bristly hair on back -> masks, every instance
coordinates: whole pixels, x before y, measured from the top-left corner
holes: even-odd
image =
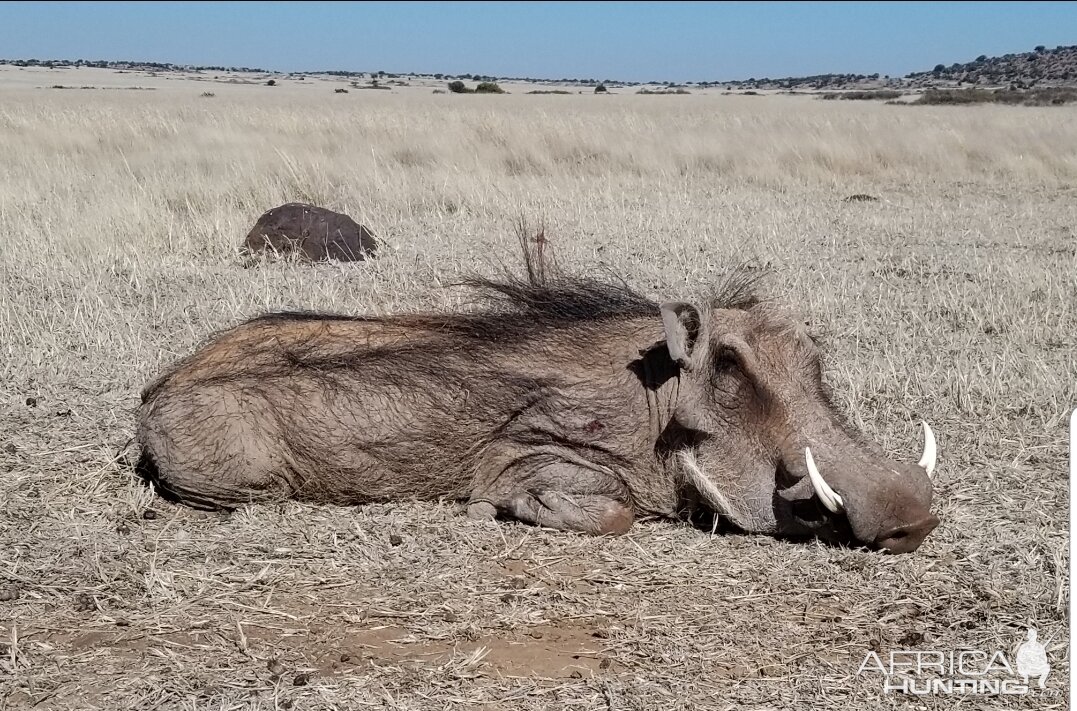
[[[763,302],[764,298],[760,294],[759,283],[769,276],[769,272],[747,263],[741,263],[730,270],[723,279],[710,288],[706,300],[707,304],[714,309],[733,309],[744,310]]]
[[[606,279],[570,275],[561,270],[553,257],[545,228],[541,227],[533,234],[521,219],[516,226],[516,233],[523,261],[524,275],[506,267],[498,277],[471,276],[453,285],[474,289],[484,304],[499,312],[516,312],[525,317],[529,315],[543,321],[564,323],[657,315],[659,304],[636,291],[610,270],[605,270]],[[706,301],[713,308],[746,309],[760,302],[755,285],[767,274],[743,265],[734,269],[706,295]]]
[[[523,260],[524,272],[522,276],[506,267],[498,277],[471,276],[455,284],[474,290],[485,304],[497,311],[508,311],[549,321],[565,323],[657,315],[658,304],[635,291],[622,280],[614,278],[605,281],[590,277],[569,276],[557,266],[549,250],[549,241],[543,227],[532,237],[523,221],[517,223],[516,232]]]

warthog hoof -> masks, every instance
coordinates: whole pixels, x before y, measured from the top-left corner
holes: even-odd
[[[497,509],[491,502],[483,500],[469,502],[467,509],[467,517],[473,520],[495,520],[497,513]]]

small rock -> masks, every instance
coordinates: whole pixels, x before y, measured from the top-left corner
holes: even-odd
[[[306,673],[301,673],[296,675],[293,681],[293,686],[304,686],[308,684],[310,679],[310,675]]]
[[[544,633],[540,630],[533,630],[530,632],[530,636],[535,639],[541,639],[544,637]]]
[[[12,601],[18,599],[20,595],[20,591],[16,588],[0,588],[0,602]]]
[[[340,662],[345,663],[349,662],[351,659],[351,655],[347,653],[342,653],[340,656]]]
[[[578,670],[574,670],[570,673],[569,677],[575,679],[582,679],[583,675],[581,671],[577,669]]]
[[[454,622],[458,620],[458,616],[451,610],[444,613],[443,612],[442,619],[447,622]]]
[[[509,593],[504,593],[499,599],[504,603],[511,603],[516,599],[516,595]]]
[[[402,544],[403,540],[401,536],[394,533],[389,535],[389,542],[391,546],[398,546]]]
[[[906,648],[917,648],[920,644],[924,642],[925,636],[923,632],[919,631],[909,631],[902,636],[899,640],[899,644]]]
[[[126,535],[130,533],[130,529],[126,523],[120,523],[116,529],[117,533],[122,535]]]
[[[528,582],[525,577],[521,576],[517,576],[512,579],[511,585],[513,588],[520,589],[528,587]]]
[[[5,445],[4,450],[9,454],[16,454],[17,448],[15,444],[10,442]]]
[[[287,711],[293,707],[294,702],[289,699],[284,699],[279,702],[280,708]]]
[[[603,658],[598,665],[601,670],[607,670],[612,667],[612,660],[609,658]]]
[[[96,604],[94,599],[91,595],[84,593],[78,593],[74,599],[74,609],[79,612],[88,612],[96,609]]]
[[[146,520],[154,520],[157,518],[157,514],[155,510],[151,509],[147,509],[142,513],[142,518]]]
[[[285,670],[283,663],[278,658],[273,658],[268,661],[267,666],[270,673],[275,677],[281,676]]]
[[[610,635],[608,630],[604,629],[599,629],[592,632],[592,636],[596,638],[603,638],[601,639],[609,638]]]
[[[128,620],[120,618],[115,620],[115,625],[118,627],[127,627],[131,624]]]
[[[26,406],[31,407],[37,407],[38,403],[38,398],[30,396],[26,398],[25,402]]]

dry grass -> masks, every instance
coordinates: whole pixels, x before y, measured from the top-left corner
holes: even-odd
[[[1068,668],[1065,415],[1077,402],[1077,152],[1077,125],[1064,110],[993,106],[909,111],[860,102],[818,102],[806,97],[651,97],[432,96],[429,88],[336,97],[328,86],[215,86],[215,101],[200,100],[203,84],[160,80],[157,92],[7,91],[0,114],[0,497],[0,708],[386,708],[399,709],[908,708],[910,699],[880,695],[880,679],[855,677],[868,649],[1014,649],[1030,624],[1050,643],[1050,689],[1021,699],[935,696],[911,700],[928,708],[1065,708]],[[153,374],[219,328],[271,307],[313,307],[354,313],[455,307],[464,296],[441,286],[468,270],[488,271],[513,258],[512,222],[520,215],[543,221],[563,264],[584,268],[605,263],[648,294],[671,299],[698,291],[733,263],[746,260],[775,270],[769,287],[827,333],[830,379],[850,417],[895,456],[917,456],[919,416],[935,425],[942,453],[936,498],[943,524],[916,554],[896,557],[648,522],[612,541],[466,520],[450,505],[412,504],[341,509],[296,505],[252,507],[229,516],[205,515],[163,503],[134,481],[120,451],[131,434],[138,390]],[[291,199],[345,209],[394,247],[373,263],[309,268],[285,263],[243,269],[235,250],[260,212]],[[881,197],[878,202],[842,202],[859,192]]]

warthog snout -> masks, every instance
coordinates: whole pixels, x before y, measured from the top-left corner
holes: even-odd
[[[817,465],[810,446],[804,450],[805,466],[813,493],[830,514],[846,517],[856,541],[894,553],[912,552],[939,523],[938,517],[930,513],[932,494],[931,481],[937,461],[937,443],[933,432],[927,423],[923,421],[924,451],[917,465],[886,460],[881,455],[864,457],[859,446],[838,434],[831,436],[830,449],[837,453],[826,477]],[[851,448],[855,454],[847,455]]]
[[[879,536],[874,542],[876,548],[893,553],[907,553],[916,550],[931,531],[939,524],[940,520],[937,516],[931,514],[917,521],[892,528]]]

